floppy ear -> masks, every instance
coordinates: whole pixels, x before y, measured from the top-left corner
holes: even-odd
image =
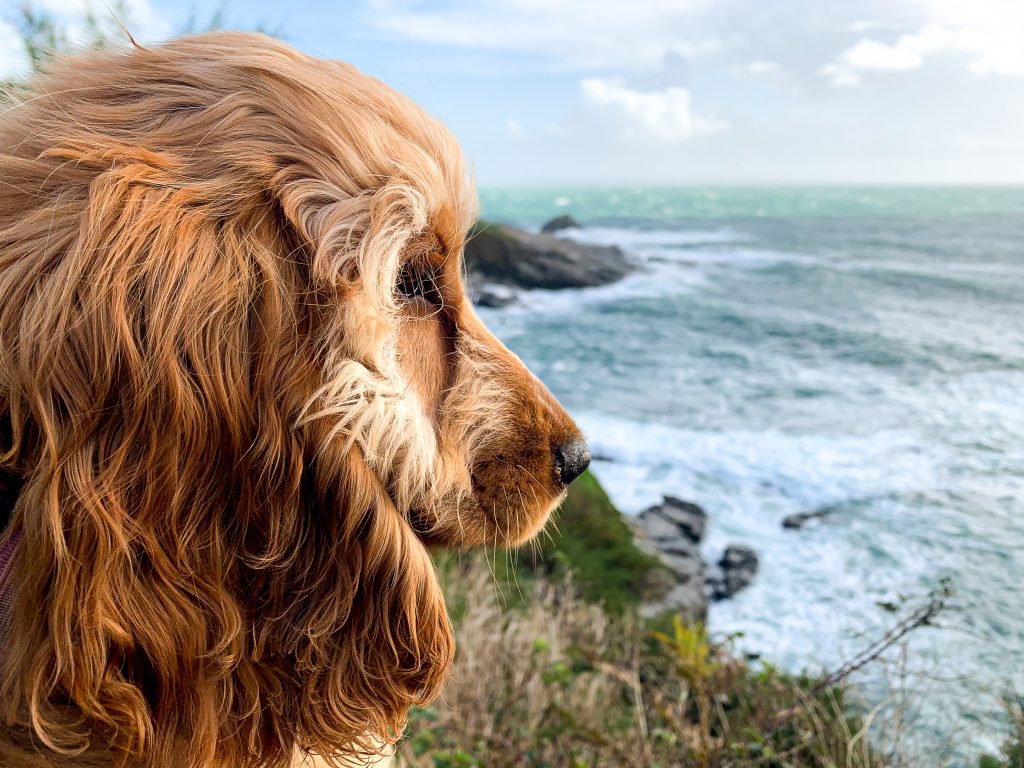
[[[302,694],[298,701],[298,746],[322,755],[373,754],[402,735],[408,708],[433,700],[445,680],[454,655],[454,642],[445,606],[430,557],[388,498],[358,450],[349,451],[338,467],[324,466],[315,471],[320,486],[315,504],[322,518],[308,529],[292,577],[275,580],[268,572],[263,585],[274,593],[270,603],[279,609],[278,617],[258,625],[257,654],[261,659],[289,659],[301,681]]]
[[[185,742],[193,765],[206,765],[228,749],[237,714],[259,704],[260,686],[238,682],[251,653],[238,543],[257,504],[295,508],[303,454],[288,431],[287,396],[299,374],[295,364],[294,280],[281,270],[277,254],[285,250],[272,215],[256,208],[227,219],[214,208],[226,191],[191,183],[176,158],[100,138],[71,143],[16,165],[19,189],[42,189],[52,178],[63,179],[66,190],[45,212],[33,210],[28,192],[16,201],[24,210],[5,215],[0,245],[0,401],[6,401],[12,437],[5,461],[25,478],[12,518],[23,534],[12,567],[17,579],[16,613],[0,686],[7,722],[29,720],[38,738],[51,749],[76,752],[91,740],[158,765],[182,764],[172,753]]]
[[[12,515],[23,534],[12,567],[17,576],[16,613],[0,679],[3,713],[8,723],[28,723],[45,746],[65,753],[108,747],[150,766],[286,766],[296,745],[328,755],[375,747],[398,736],[408,707],[436,694],[453,655],[450,627],[429,557],[393,505],[358,446],[333,433],[322,421],[297,427],[300,413],[321,381],[318,327],[322,303],[277,205],[226,174],[217,187],[194,181],[175,157],[127,147],[92,147],[82,143],[18,165],[20,188],[40,189],[63,172],[89,184],[38,213],[22,197],[4,216],[0,245],[0,397],[11,425],[11,440],[0,459],[25,479]]]
[[[407,185],[385,186],[372,194],[325,204],[323,186],[306,183],[301,177],[279,190],[283,210],[309,249],[310,281],[328,297],[319,305],[332,308],[314,323],[321,335],[320,348],[329,350],[324,362],[323,381],[302,408],[303,443],[316,451],[308,462],[310,526],[298,541],[294,554],[275,558],[295,570],[287,579],[275,579],[268,573],[257,592],[267,589],[280,612],[257,610],[258,615],[280,617],[261,624],[257,652],[262,658],[276,652],[295,659],[303,678],[304,693],[299,711],[299,746],[326,756],[346,751],[375,752],[401,735],[409,707],[433,700],[445,680],[454,656],[454,638],[431,558],[395,501],[409,498],[409,487],[420,484],[432,468],[418,451],[421,425],[396,382],[394,327],[389,318],[396,267],[408,242],[427,223],[422,203]]]

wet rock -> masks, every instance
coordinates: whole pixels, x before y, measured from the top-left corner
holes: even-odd
[[[712,600],[721,600],[730,598],[746,587],[753,581],[759,566],[759,560],[756,552],[748,546],[735,544],[727,547],[717,566],[707,578],[708,591]]]
[[[504,286],[485,286],[474,292],[473,302],[477,306],[489,308],[501,308],[516,303],[517,299],[515,293]]]
[[[665,496],[662,503],[648,510],[643,514],[655,515],[672,523],[676,528],[678,533],[683,535],[696,544],[702,541],[705,534],[707,522],[707,513],[699,506],[672,496]]]
[[[635,520],[638,546],[659,558],[666,568],[668,582],[659,599],[644,606],[642,613],[649,616],[666,611],[678,614],[690,622],[705,621],[708,603],[705,587],[707,566],[700,551],[700,543],[706,527],[706,513],[698,506],[673,497],[665,497],[661,503],[642,512]]]
[[[532,233],[505,225],[479,223],[465,246],[464,258],[471,285],[494,283],[528,289],[536,288],[553,289],[592,287],[617,281],[634,269],[618,247],[585,244],[547,234]]]
[[[708,515],[700,506],[668,495],[660,503],[641,512],[634,521],[636,543],[643,550],[658,557],[665,567],[667,582],[658,592],[659,598],[643,607],[642,613],[648,617],[668,610],[691,622],[705,621],[709,602],[728,599],[749,585],[756,575],[759,564],[757,553],[751,547],[735,544],[728,546],[719,562],[709,568],[701,552],[700,545],[706,531]]]
[[[572,216],[565,214],[553,218],[544,224],[541,228],[541,232],[550,234],[562,230],[572,228],[581,228],[580,223],[575,220]]]
[[[786,529],[797,530],[803,528],[807,523],[815,520],[819,520],[833,513],[834,509],[830,507],[824,507],[819,509],[807,512],[802,512],[789,515],[784,518],[781,525]]]

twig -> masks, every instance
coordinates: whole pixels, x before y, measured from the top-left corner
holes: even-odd
[[[802,712],[822,693],[847,679],[850,675],[868,665],[898,643],[911,632],[921,627],[931,625],[936,617],[942,612],[953,593],[951,582],[944,580],[939,588],[931,592],[928,603],[915,610],[891,628],[881,637],[871,643],[867,647],[822,678],[800,696],[803,700],[800,704],[777,713],[770,724],[770,729],[775,730],[787,723]]]

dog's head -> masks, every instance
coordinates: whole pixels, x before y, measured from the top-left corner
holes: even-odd
[[[49,749],[77,750],[86,738],[149,765],[270,765],[289,760],[294,747],[338,755],[396,738],[408,707],[436,695],[452,658],[452,634],[426,546],[516,545],[534,535],[589,457],[578,430],[540,382],[482,326],[465,295],[460,254],[477,208],[456,141],[440,124],[398,93],[340,63],[311,59],[259,35],[217,34],[183,39],[159,48],[65,60],[32,84],[27,98],[0,119],[0,469],[20,483],[10,527],[22,533],[15,561],[16,616],[4,657],[0,691],[8,720],[27,721]]]

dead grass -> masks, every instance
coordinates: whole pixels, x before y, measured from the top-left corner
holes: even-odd
[[[445,577],[457,625],[458,654],[452,678],[442,701],[412,715],[407,737],[399,746],[399,765],[429,768],[600,766],[690,768],[763,766],[769,768],[874,768],[885,765],[866,737],[871,722],[846,704],[842,686],[818,687],[816,680],[789,676],[767,666],[753,668],[708,642],[703,629],[668,620],[659,628],[644,627],[631,613],[616,616],[580,599],[570,584],[534,583],[523,600],[517,594],[514,608],[504,608],[505,596],[497,590],[490,569],[478,558],[447,564]]]

